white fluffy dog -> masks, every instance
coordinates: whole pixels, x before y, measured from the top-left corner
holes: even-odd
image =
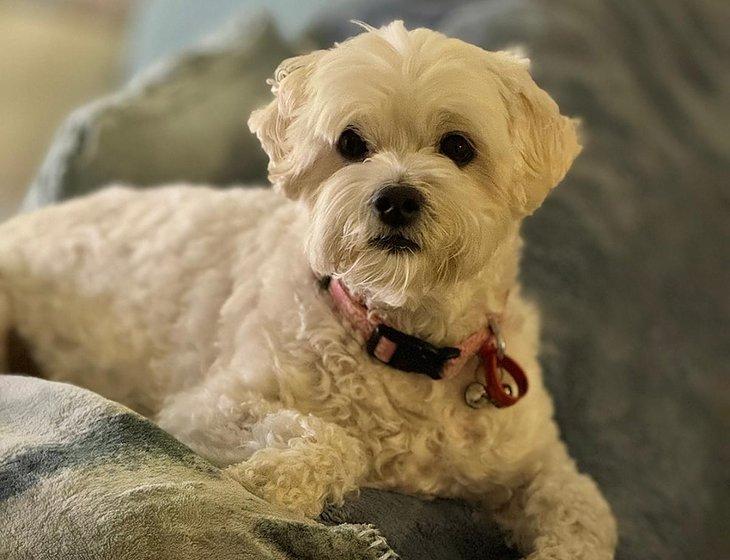
[[[363,33],[334,47],[283,61],[272,80],[273,100],[248,121],[270,158],[269,173],[275,189],[212,190],[181,185],[144,192],[118,188],[13,219],[0,227],[0,328],[21,334],[46,375],[84,385],[156,418],[160,425],[269,501],[310,517],[362,485],[419,495],[464,498],[489,507],[519,549],[533,559],[612,559],[617,535],[610,509],[592,480],[578,472],[561,441],[538,365],[538,313],[519,290],[520,225],[565,175],[580,150],[574,120],[561,116],[554,101],[530,79],[527,61],[507,52],[490,52],[426,29],[408,30],[399,22]]]

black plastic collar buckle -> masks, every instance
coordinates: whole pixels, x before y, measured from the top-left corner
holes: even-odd
[[[442,370],[445,362],[460,355],[460,349],[452,347],[437,347],[423,340],[397,330],[384,324],[379,324],[367,342],[366,348],[368,353],[379,361],[397,369],[426,375],[435,380],[441,379]],[[388,362],[382,362],[374,353],[378,344],[383,337],[396,345],[395,351]]]

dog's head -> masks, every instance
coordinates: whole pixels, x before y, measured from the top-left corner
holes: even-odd
[[[272,84],[273,102],[252,114],[248,125],[256,133],[270,159],[269,176],[273,184],[291,198],[304,201],[312,217],[306,245],[311,264],[316,273],[343,276],[347,284],[391,305],[401,305],[438,287],[471,277],[484,267],[499,244],[516,230],[522,218],[538,208],[550,190],[563,178],[580,149],[576,133],[576,122],[560,115],[557,105],[529,76],[528,61],[506,52],[491,52],[426,29],[407,30],[400,21],[379,29],[367,28],[365,32],[338,45],[284,61],[277,70]]]

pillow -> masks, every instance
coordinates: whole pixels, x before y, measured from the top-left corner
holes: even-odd
[[[250,111],[267,99],[269,93],[265,83],[281,60],[293,55],[293,49],[283,41],[269,18],[259,18],[242,27],[232,25],[225,32],[195,50],[162,62],[134,80],[120,91],[80,109],[69,117],[57,134],[47,157],[30,189],[23,206],[27,210],[89,192],[111,182],[119,182],[144,186],[180,180],[210,183],[223,186],[244,182],[261,182],[265,181],[266,157],[246,124]]]

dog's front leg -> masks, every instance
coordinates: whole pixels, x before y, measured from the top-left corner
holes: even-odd
[[[350,435],[341,427],[312,416],[289,410],[282,410],[265,417],[252,431],[257,440],[267,445],[254,452],[249,460],[227,467],[226,472],[239,481],[252,492],[270,502],[307,517],[316,517],[328,503],[341,503],[346,493],[357,490],[367,470],[366,453],[361,443]]]
[[[200,454],[219,465],[227,467],[225,471],[257,495],[288,510],[311,517],[318,515],[326,503],[339,503],[345,494],[358,488],[368,468],[367,455],[360,441],[349,435],[344,428],[311,415],[284,408],[280,402],[267,400],[263,395],[240,386],[234,376],[221,375],[170,398],[157,416],[157,423]]]
[[[569,456],[562,443],[556,442],[551,448],[539,470],[529,482],[515,491],[509,502],[497,512],[497,521],[509,531],[514,542],[520,550],[526,553],[529,560],[609,560],[613,558],[617,539],[616,524],[608,504],[591,478],[578,472],[574,462]]]

